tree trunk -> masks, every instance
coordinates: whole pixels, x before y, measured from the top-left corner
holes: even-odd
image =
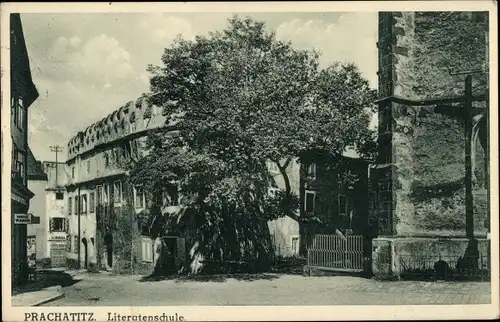
[[[286,203],[290,203],[292,199],[292,193],[290,180],[287,171],[286,171],[291,162],[291,158],[288,158],[285,162],[283,166],[280,163],[275,161],[283,178],[285,186],[285,198],[284,202]],[[298,222],[299,218],[299,217],[290,213],[288,216]]]

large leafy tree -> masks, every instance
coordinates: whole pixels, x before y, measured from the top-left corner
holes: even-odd
[[[132,181],[155,193],[174,179],[180,185],[184,207],[181,216],[190,217],[200,237],[198,252],[206,257],[238,258],[242,256],[240,245],[251,243],[252,255],[267,260],[271,251],[266,221],[284,215],[294,217],[298,199],[293,195],[286,169],[295,158],[309,163],[311,157],[318,153],[338,156],[348,147],[353,146],[363,153],[372,141],[371,133],[368,129],[370,118],[369,108],[375,95],[355,66],[335,64],[324,70],[319,69],[318,52],[294,49],[290,42],[278,41],[273,33],[266,31],[264,23],[233,17],[226,29],[190,41],[179,38],[165,51],[162,58],[163,66],[150,66],[151,78],[150,103],[162,107],[170,125],[175,124],[176,131],[152,135],[149,140],[150,154],[138,162],[132,172]],[[266,161],[275,162],[283,176],[286,190],[271,196],[267,190],[274,182],[267,169]]]

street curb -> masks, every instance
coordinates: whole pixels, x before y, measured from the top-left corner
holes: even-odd
[[[40,306],[65,297],[65,293],[63,290],[62,286],[58,285],[58,286],[51,287],[44,289],[44,291],[54,289],[58,294],[52,296],[44,299],[40,301],[36,302],[31,306]]]

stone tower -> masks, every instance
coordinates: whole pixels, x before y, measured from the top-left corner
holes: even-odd
[[[452,266],[465,254],[471,238],[465,231],[473,226],[474,238],[479,244],[479,252],[486,254],[486,240],[488,213],[486,151],[476,142],[487,133],[487,117],[482,118],[480,135],[475,135],[472,140],[474,213],[473,224],[467,223],[465,183],[466,137],[464,132],[465,120],[463,103],[455,100],[464,96],[465,75],[457,72],[469,72],[472,76],[472,93],[478,98],[473,104],[475,109],[487,116],[488,78],[488,13],[452,12],[379,12],[379,40],[377,44],[379,56],[379,156],[371,176],[371,184],[375,191],[375,202],[372,216],[378,231],[378,237],[373,240],[373,273],[380,278],[397,278],[407,270],[425,270],[442,259]]]

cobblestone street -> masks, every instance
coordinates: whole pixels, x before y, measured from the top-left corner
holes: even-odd
[[[489,304],[491,300],[490,284],[486,282],[414,282],[410,281],[384,282],[349,276],[319,277],[305,277],[294,275],[276,275],[246,276],[240,279],[233,278],[205,281],[166,280],[160,281],[142,281],[140,276],[114,276],[84,274],[75,276],[79,282],[65,288],[65,297],[44,306],[150,306],[187,305],[377,305],[456,304]]]

